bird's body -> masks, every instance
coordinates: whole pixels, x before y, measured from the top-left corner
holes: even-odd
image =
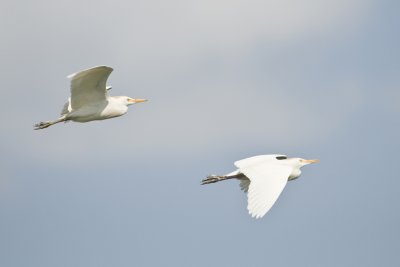
[[[73,110],[66,114],[66,117],[70,120],[77,122],[87,122],[95,120],[102,120],[120,116],[124,115],[128,110],[127,105],[123,104],[121,100],[122,97],[109,97],[105,100],[92,103],[83,106],[76,110]]]
[[[248,210],[251,216],[257,218],[263,217],[273,205],[283,190],[286,185],[287,181],[293,180],[299,177],[302,174],[300,168],[305,165],[316,162],[318,160],[307,160],[299,158],[288,158],[283,155],[262,155],[252,157],[237,161],[234,164],[238,169],[226,175],[212,175],[203,180],[201,184],[207,184],[229,179],[236,179],[240,180],[240,186],[243,191],[247,193],[248,197]]]
[[[111,89],[111,86],[106,86],[106,82],[113,69],[106,66],[99,66],[76,73],[68,76],[71,80],[71,96],[65,104],[61,113],[61,117],[54,121],[44,122],[35,125],[36,129],[43,129],[60,122],[72,121],[79,122],[87,122],[97,120],[102,120],[116,117],[124,115],[128,110],[128,106],[135,103],[145,102],[145,99],[134,99],[124,96],[109,96],[107,91]]]

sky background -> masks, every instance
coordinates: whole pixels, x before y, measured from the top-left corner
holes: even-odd
[[[2,0],[0,11],[1,104],[0,173],[0,267],[176,266],[399,266],[400,182],[399,172],[400,128],[400,5],[398,1],[237,0],[103,1],[86,0],[54,1],[20,1]],[[251,156],[275,153],[321,159],[320,163],[304,167],[302,178],[289,183],[275,205],[263,219],[254,220],[247,213],[245,196],[235,180],[201,187],[200,180],[212,173],[223,174],[234,170],[233,161]],[[42,131],[33,131],[33,123],[57,118],[69,94],[67,75],[96,65],[106,65],[115,68],[107,83],[113,86],[111,94],[150,99],[148,103],[132,106],[124,117],[99,122],[58,124]]]

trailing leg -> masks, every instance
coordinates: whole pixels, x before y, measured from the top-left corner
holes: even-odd
[[[201,184],[203,185],[206,184],[214,183],[225,180],[230,179],[235,179],[233,178],[240,179],[246,176],[243,175],[243,174],[237,171],[234,172],[227,175],[211,175],[209,176],[205,179],[203,179]]]
[[[67,121],[66,116],[63,116],[58,119],[54,121],[42,122],[39,123],[34,125],[34,130],[44,129],[50,126],[60,122],[64,122]]]

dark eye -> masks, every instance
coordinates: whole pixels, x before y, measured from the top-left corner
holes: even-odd
[[[283,160],[288,158],[285,156],[279,156],[275,158],[278,160]]]

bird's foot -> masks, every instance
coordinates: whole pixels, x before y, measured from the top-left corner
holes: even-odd
[[[36,130],[43,129],[48,127],[52,125],[52,123],[50,122],[41,122],[39,123],[34,125],[35,128],[33,129]]]
[[[225,176],[215,175],[210,175],[205,179],[203,179],[201,184],[203,185],[206,184],[215,183],[217,182],[225,179]]]

